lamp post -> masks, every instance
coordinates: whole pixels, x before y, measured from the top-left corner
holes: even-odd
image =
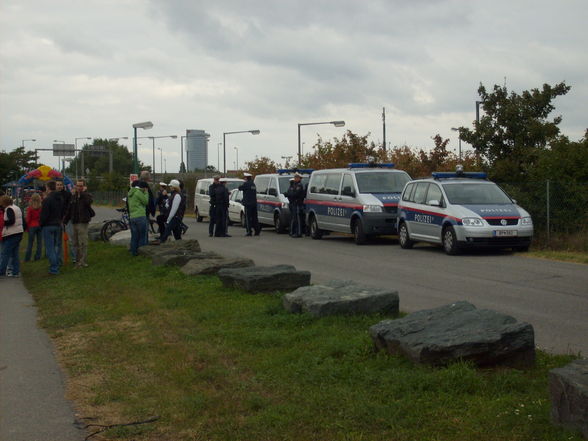
[[[482,104],[485,102],[483,101],[475,101],[476,109],[476,122],[479,123],[479,114],[480,104]]]
[[[36,142],[36,139],[25,139],[21,140],[21,147],[25,148],[24,147],[24,143],[29,141],[34,142]]]
[[[220,147],[222,144],[220,141],[217,145],[217,171],[220,172]]]
[[[155,139],[166,138],[168,138],[177,139],[177,135],[167,135],[163,136],[151,136],[147,138],[152,139],[153,155],[153,174],[155,174]]]
[[[238,151],[238,147],[236,146],[235,145],[234,149],[236,152],[236,170],[240,169],[239,168]]]
[[[65,144],[65,141],[59,140],[53,140],[53,143],[60,143]],[[60,167],[62,163],[62,159],[58,159],[58,170],[59,168]]]
[[[345,121],[331,121],[329,122],[322,122],[302,123],[298,123],[298,162],[300,165],[302,155],[301,148],[300,126],[315,125],[331,124],[337,127],[341,127],[345,126]]]
[[[289,156],[280,156],[282,157],[280,158],[285,160],[284,168],[285,167],[289,164],[289,162],[292,157],[291,155]]]
[[[134,133],[133,144],[133,173],[138,174],[138,167],[137,146],[137,129],[140,128],[146,130],[153,128],[153,123],[149,121],[145,122],[133,124]]]
[[[260,134],[260,130],[246,130],[244,131],[240,131],[224,132],[223,135],[223,164],[224,172],[223,172],[226,176],[226,135],[242,133],[250,133],[253,135],[258,135]]]
[[[162,148],[159,148],[158,146],[157,150],[159,150],[160,154],[160,168],[162,174],[163,172],[163,165],[162,152]]]
[[[79,138],[75,138],[75,156],[77,160],[77,153],[78,150],[77,145],[77,141],[80,139],[84,139],[88,140],[93,139],[90,137],[77,137]],[[84,159],[83,150],[82,148],[81,157],[81,162],[82,176],[84,173]],[[76,162],[76,179],[78,179],[77,161]]]
[[[461,161],[462,155],[461,138],[461,134],[459,128],[452,127],[451,130],[453,131],[457,131],[458,133],[459,145],[458,156],[460,163]]]

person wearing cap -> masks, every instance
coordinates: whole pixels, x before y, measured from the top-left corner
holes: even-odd
[[[301,181],[303,176],[300,173],[296,172],[286,193],[286,197],[288,198],[291,218],[290,227],[290,237],[301,238],[304,230],[304,200],[306,192],[304,186]]]
[[[167,218],[168,213],[168,209],[166,203],[168,199],[167,184],[164,182],[159,182],[160,189],[157,194],[156,201],[156,205],[159,211],[159,215],[157,215],[156,220],[158,227],[159,239],[163,235],[165,228],[165,222]]]
[[[216,174],[213,178],[213,182],[208,189],[208,193],[210,198],[209,203],[210,203],[209,214],[209,237],[213,237],[216,223],[216,195],[215,190],[220,184],[220,176]]]
[[[219,181],[219,185],[214,189],[215,207],[215,237],[231,237],[228,233],[227,224],[229,201],[229,192],[225,184],[226,180],[222,178]]]
[[[243,193],[242,203],[245,209],[245,220],[246,236],[252,236],[253,232],[257,237],[260,233],[261,229],[258,221],[257,202],[257,196],[256,187],[253,180],[253,176],[249,173],[244,173],[245,182],[237,188]]]
[[[145,208],[145,212],[146,222],[149,223],[149,217],[151,216],[155,217],[156,211],[156,207],[155,198],[149,184],[151,180],[151,174],[148,170],[143,170],[140,174],[139,179],[134,181],[131,185],[133,187],[145,188],[148,195],[148,200],[147,204]],[[146,245],[148,242],[148,227],[145,230],[145,236],[143,240]]]
[[[182,226],[186,205],[186,199],[184,194],[182,193],[180,183],[177,179],[172,179],[168,185],[171,191],[172,191],[168,199],[167,204],[169,211],[168,213],[164,232],[160,240],[162,244],[166,241],[169,235],[173,233],[175,240],[180,240],[182,233]]]

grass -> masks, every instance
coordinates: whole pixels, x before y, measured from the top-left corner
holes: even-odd
[[[588,264],[588,253],[579,251],[569,251],[547,250],[535,250],[528,253],[527,256],[552,260],[561,261],[571,262],[583,264]]]
[[[375,316],[315,318],[284,313],[279,294],[249,294],[223,287],[216,277],[187,277],[173,267],[153,267],[145,257],[131,258],[123,248],[93,242],[89,251],[91,267],[81,270],[66,269],[60,277],[47,277],[47,263],[42,261],[24,265],[24,280],[37,301],[42,325],[49,331],[58,349],[60,361],[68,372],[68,394],[75,402],[79,413],[99,424],[125,423],[159,416],[157,423],[115,428],[101,434],[102,439],[131,440],[412,440],[581,440],[579,435],[554,426],[549,421],[548,370],[568,363],[572,356],[556,356],[539,352],[536,368],[525,371],[511,369],[479,370],[464,362],[440,369],[416,366],[403,358],[374,352],[367,329],[385,317]]]

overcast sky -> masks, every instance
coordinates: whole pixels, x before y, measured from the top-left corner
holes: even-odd
[[[475,103],[480,82],[490,89],[497,83],[517,92],[563,81],[572,87],[567,96],[556,99],[556,115],[563,115],[562,132],[577,141],[587,128],[588,90],[586,75],[588,68],[587,0],[495,0],[491,1],[463,0],[214,0],[99,0],[0,0],[0,148],[8,151],[20,145],[23,139],[36,138],[37,142],[25,142],[27,148],[50,148],[54,139],[72,143],[80,137],[130,137],[120,142],[132,148],[132,123],[151,120],[155,127],[139,136],[185,135],[186,129],[204,129],[210,134],[209,164],[217,166],[217,148],[224,132],[259,128],[261,135],[240,134],[227,136],[227,168],[234,168],[236,145],[240,164],[265,154],[280,163],[282,156],[297,155],[297,123],[345,120],[344,129],[325,125],[302,127],[303,149],[310,149],[319,134],[325,139],[341,136],[348,129],[379,143],[382,139],[382,107],[386,107],[387,142],[430,149],[435,133],[451,139],[452,149],[458,145],[451,127],[470,126],[475,117]],[[156,139],[165,156],[168,173],[179,169],[180,139]],[[142,139],[138,158],[151,165],[152,140]],[[41,156],[48,165],[58,165],[49,152]],[[161,169],[158,151],[156,169]]]

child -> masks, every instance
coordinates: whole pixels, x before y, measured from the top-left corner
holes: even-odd
[[[42,242],[42,232],[40,224],[40,220],[41,204],[42,204],[41,197],[38,193],[34,193],[30,198],[28,207],[26,211],[26,222],[28,234],[28,240],[25,258],[25,262],[30,261],[32,252],[33,244],[36,238],[37,245],[34,260],[36,261],[41,258]]]

